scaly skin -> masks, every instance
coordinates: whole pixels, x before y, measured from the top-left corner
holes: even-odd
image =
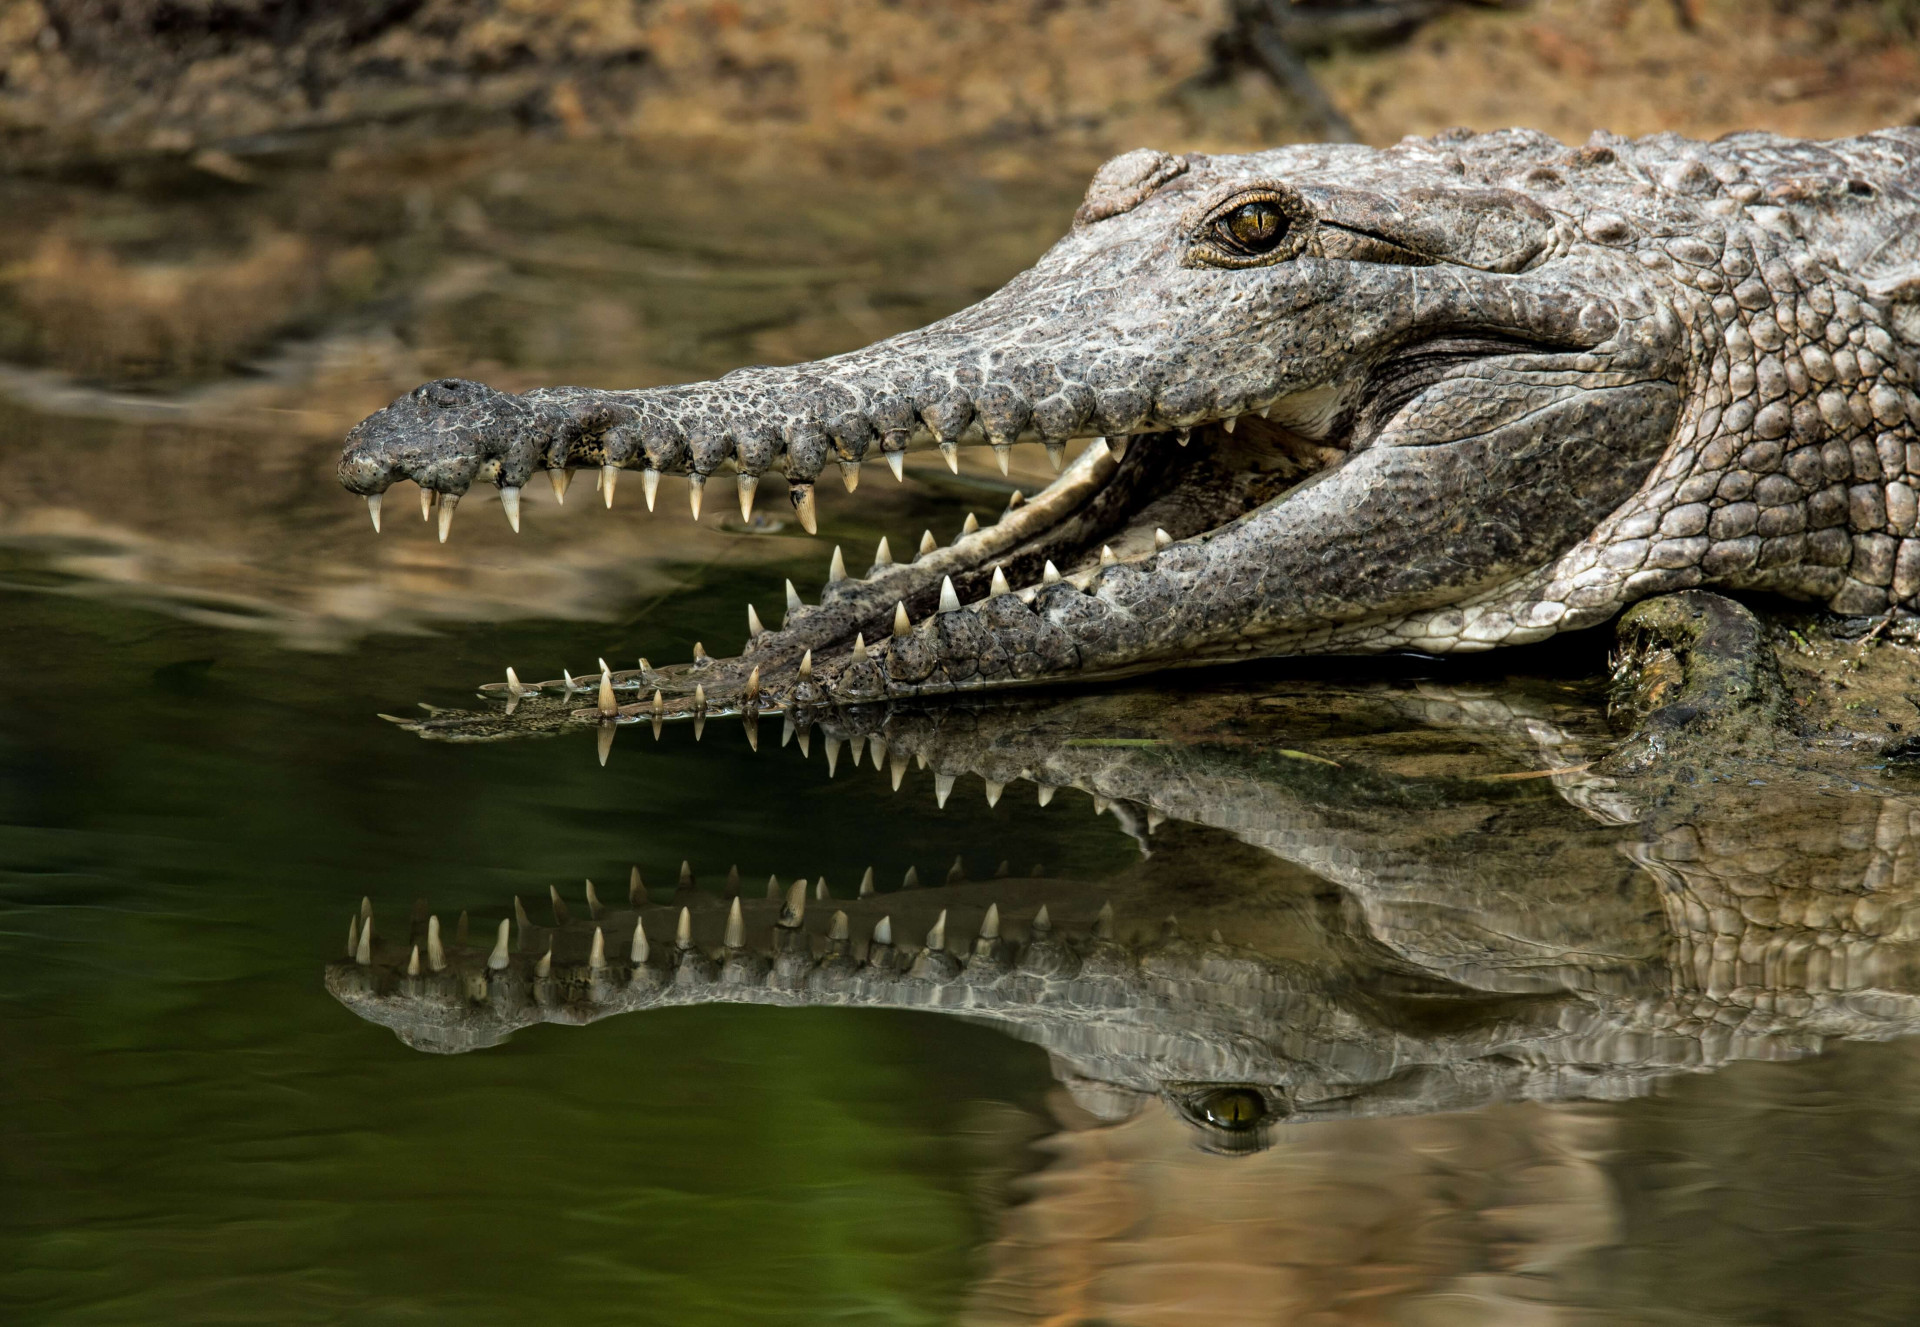
[[[1440,654],[1527,642],[1606,620],[1637,599],[1693,585],[1776,592],[1855,614],[1911,609],[1920,590],[1916,360],[1920,328],[1920,130],[1899,129],[1825,144],[1743,133],[1712,143],[1599,136],[1577,151],[1525,130],[1406,141],[1392,148],[1309,146],[1214,158],[1134,151],[1101,168],[1069,234],[1031,269],[979,304],[931,326],[811,365],[741,369],[716,381],[635,393],[563,387],[513,396],[455,379],[423,386],[355,428],[339,469],[347,488],[372,497],[408,478],[450,503],[479,481],[516,495],[536,470],[589,465],[661,475],[738,473],[744,503],[769,471],[783,470],[804,525],[813,526],[812,484],[825,467],[921,446],[1101,437],[1056,484],[997,524],[915,559],[842,580],[728,661],[612,676],[625,719],[645,717],[657,688],[663,712],[859,701],[1040,681],[1110,676],[1252,656],[1408,649]],[[466,715],[418,724],[430,736],[499,735]]]
[[[800,880],[779,898],[730,901],[693,890],[540,925],[521,919],[517,943],[447,944],[436,972],[422,905],[405,939],[357,916],[348,957],[328,966],[327,985],[346,1005],[425,1050],[459,1051],[497,1043],[518,1027],[698,1002],[873,1006],[961,1013],[1047,1047],[1067,1084],[1093,1101],[1159,1096],[1224,1151],[1258,1140],[1220,1122],[1224,1102],[1263,1122],[1458,1108],[1500,1098],[1575,1099],[1635,1094],[1669,1074],[1810,1052],[1829,1039],[1920,1032],[1920,806],[1904,796],[1862,794],[1850,779],[1737,759],[1727,734],[1770,721],[1777,683],[1744,609],[1702,595],[1627,626],[1625,649],[1674,659],[1679,674],[1617,757],[1590,758],[1608,735],[1559,691],[1427,686],[1192,698],[1174,710],[1152,695],[1111,694],[921,712],[860,707],[821,722],[813,737],[898,770],[924,759],[943,802],[960,774],[984,777],[990,799],[1016,778],[1082,790],[1107,803],[1152,853],[1139,867],[1097,884],[1014,878],[826,900]],[[636,925],[649,940],[644,962],[632,961]],[[1693,782],[1700,764],[1723,778]]]

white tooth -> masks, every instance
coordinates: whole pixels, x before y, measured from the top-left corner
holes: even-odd
[[[688,478],[688,494],[691,516],[697,523],[701,516],[703,490],[706,476],[693,472]]]
[[[1222,422],[1222,426],[1225,431],[1230,434],[1234,432],[1237,422],[1237,417],[1227,417]]]
[[[736,949],[744,947],[744,923],[740,898],[736,895],[732,901],[725,929],[723,941],[726,947]]]
[[[758,481],[757,475],[742,473],[737,476],[737,487],[740,512],[743,521],[751,521]]]
[[[904,482],[904,452],[897,451],[884,453],[888,465],[897,481]]]
[[[598,712],[603,716],[612,716],[617,714],[618,707],[610,677],[610,672],[603,668],[599,684],[597,699]]]
[[[438,521],[438,541],[444,544],[447,540],[455,508],[459,500],[457,495],[448,494],[442,498]]]
[[[506,969],[510,963],[509,950],[510,922],[504,918],[499,924],[496,943],[487,960],[487,966],[490,970],[497,971]]]
[[[958,475],[957,447],[952,441],[941,441],[938,446],[951,473]]]
[[[381,510],[383,499],[383,494],[375,493],[366,496],[366,501],[374,529],[379,533],[381,528]]]
[[[849,938],[850,928],[850,921],[845,911],[836,911],[833,915],[830,927],[830,939],[836,941],[845,941]]]
[[[608,722],[598,725],[596,733],[596,746],[599,765],[605,768],[617,732],[618,724]]]
[[[637,917],[630,950],[630,960],[635,966],[647,963],[650,953],[650,947],[641,920]]]
[[[431,512],[436,494],[431,490],[421,486],[419,492],[421,513],[423,521],[431,520]]]
[[[990,594],[995,596],[1010,593],[1010,585],[1001,567],[996,566],[993,572],[990,588]]]
[[[938,546],[930,530],[924,531],[917,549],[916,560],[934,551]]]
[[[977,516],[972,512],[968,512],[963,522],[961,533],[963,537],[976,533],[980,528]]]
[[[1176,442],[1182,447],[1188,446],[1191,440],[1191,428],[1183,428],[1176,429]]]
[[[694,695],[694,707],[697,713],[706,709],[706,700],[703,683],[697,683]]]
[[[1056,790],[1053,786],[1042,784],[1038,786],[1038,805],[1043,808],[1047,806],[1053,798]]]
[[[1106,813],[1110,807],[1110,802],[1105,798],[1098,796],[1094,796],[1093,801],[1093,807],[1096,815],[1102,815]]]
[[[799,612],[805,605],[802,601],[792,580],[790,578],[785,581],[786,611],[789,617]]]
[[[598,896],[593,882],[589,879],[585,881],[585,890],[590,916],[595,919],[599,918],[603,910],[602,904]]]
[[[517,697],[524,693],[525,689],[520,682],[514,669],[509,665],[506,670],[506,678],[510,695]]]
[[[828,579],[829,584],[836,583],[847,578],[847,574],[841,548],[836,545],[831,558]]]
[[[825,752],[826,763],[829,779],[833,778],[836,772],[839,755],[843,745],[842,739],[830,736],[826,739]]]
[[[981,927],[980,938],[989,940],[999,938],[1000,932],[1000,919],[996,902],[990,905]]]
[[[676,924],[675,939],[676,947],[683,950],[692,948],[690,909],[684,906],[681,910]]]
[[[902,785],[904,775],[908,767],[908,758],[904,750],[894,754],[890,763],[891,786],[892,790],[897,793]]]
[[[1114,565],[1118,560],[1110,546],[1103,544],[1100,554],[1100,565],[1104,567]]]
[[[995,807],[1004,791],[1004,783],[985,781],[985,790],[987,803],[990,808]]]
[[[811,680],[813,670],[811,649],[807,649],[804,654],[798,670],[798,677],[803,681]]]
[[[1163,550],[1169,547],[1173,542],[1172,537],[1162,528],[1156,528],[1154,532],[1154,541],[1156,549]]]
[[[355,963],[361,966],[371,965],[371,937],[372,925],[369,909],[364,901],[360,920],[361,925],[354,953]]]
[[[437,916],[430,916],[428,925],[427,942],[428,963],[432,971],[437,972],[443,971],[447,966],[440,926]]]
[[[939,604],[939,611],[944,612],[958,611],[961,606],[951,576],[947,576],[943,578]]]
[[[1061,473],[1064,467],[1065,459],[1065,447],[1063,442],[1049,441],[1044,444],[1050,467],[1055,474]]]
[[[567,490],[570,484],[572,472],[565,468],[554,468],[547,471],[549,478],[557,503],[563,505]]]
[[[708,658],[707,653],[702,642],[695,641],[692,652],[692,661],[696,664],[700,664]]]
[[[1050,585],[1058,583],[1061,579],[1061,574],[1053,562],[1049,559],[1044,563],[1042,585]]]
[[[890,915],[881,918],[875,925],[872,935],[872,944],[879,945],[892,946],[893,940]]]
[[[596,972],[604,972],[608,966],[605,951],[605,937],[602,929],[596,926],[589,956],[589,970]]]
[[[791,499],[802,528],[810,535],[817,534],[817,516],[814,489],[812,483],[804,483],[790,488]]]
[[[755,606],[750,603],[747,607],[747,620],[750,639],[756,638],[766,630],[758,617]]]
[[[601,489],[606,507],[610,509],[613,504],[617,479],[619,471],[615,465],[608,463],[602,466],[602,482]]]
[[[999,471],[1004,477],[1010,474],[1010,466],[1011,446],[1007,444],[996,444],[992,448]]]
[[[1124,458],[1130,439],[1124,435],[1116,435],[1110,438],[1099,440],[1104,442],[1114,459],[1118,461]]]
[[[934,782],[937,806],[943,810],[955,784],[955,776],[948,774],[936,774]]]
[[[1009,500],[1006,511],[1011,512],[1021,507],[1025,501],[1024,494],[1016,488],[1013,492]]]
[[[638,866],[634,865],[630,868],[629,885],[629,903],[636,909],[645,905],[647,898],[643,879]]]
[[[911,621],[904,606],[904,601],[897,601],[892,630],[892,634],[896,637],[907,636],[911,631]]]
[[[859,886],[858,897],[869,897],[875,893],[873,868],[869,866],[864,873]]]
[[[813,897],[817,901],[824,901],[831,898],[826,878],[822,876],[815,881]]]
[[[565,690],[565,694],[570,695],[578,688],[571,676],[570,672],[563,668],[563,679]]]
[[[846,492],[852,493],[857,489],[860,475],[860,465],[859,461],[843,460],[838,463]]]
[[[535,971],[536,978],[546,978],[551,976],[553,954],[552,949],[552,942],[550,941],[547,951],[536,964]]]
[[[866,662],[869,657],[863,634],[857,634],[852,653],[852,662],[857,663]]]
[[[511,528],[516,534],[520,532],[520,488],[508,486],[500,489],[500,501]]]
[[[660,471],[650,468],[645,468],[642,472],[643,498],[650,513],[654,511],[660,479]]]
[[[917,888],[920,883],[916,866],[909,866],[903,876],[902,889]]]
[[[887,537],[883,536],[878,543],[870,574],[883,568],[893,565],[893,559]]]
[[[940,913],[933,927],[929,932],[926,939],[926,949],[938,951],[945,949],[945,935],[947,919],[947,911],[943,909]]]
[[[1050,913],[1047,904],[1042,904],[1036,914],[1032,923],[1032,930],[1040,932],[1044,932],[1051,929]]]

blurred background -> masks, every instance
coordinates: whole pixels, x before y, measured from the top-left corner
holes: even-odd
[[[720,1009],[521,1034],[509,1047],[448,1061],[418,1055],[335,1005],[318,980],[359,897],[397,918],[416,894],[481,917],[586,877],[746,874],[940,875],[957,855],[982,877],[1003,857],[1093,876],[1137,859],[1136,844],[1105,818],[967,796],[938,814],[923,772],[891,803],[783,753],[750,757],[737,733],[619,748],[602,771],[587,739],[478,750],[426,745],[373,718],[421,699],[457,705],[511,662],[526,676],[737,645],[748,598],[772,613],[789,575],[812,597],[832,546],[950,534],[1047,478],[1034,447],[1008,480],[977,460],[821,495],[822,535],[644,509],[528,490],[524,536],[476,493],[444,547],[398,509],[379,538],[332,474],[344,430],[423,378],[640,387],[839,352],[944,315],[992,291],[1062,234],[1093,168],[1124,149],[1220,150],[1527,124],[1578,144],[1593,131],[1837,135],[1920,121],[1920,0],[1379,0],[0,0],[0,763],[0,1315],[17,1322],[1140,1322],[1913,1322],[1920,1060],[1902,1045],[1856,1046],[1808,1065],[1745,1065],[1644,1102],[1334,1125],[1224,1175],[1160,1115],[1097,1130],[1057,1092],[1041,1052],[952,1019]]]

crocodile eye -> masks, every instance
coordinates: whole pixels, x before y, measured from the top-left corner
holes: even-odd
[[[1275,249],[1288,232],[1289,220],[1274,202],[1263,199],[1244,203],[1230,211],[1216,222],[1216,230],[1222,239],[1249,255],[1263,255]]]
[[[1194,1103],[1199,1114],[1207,1124],[1226,1131],[1238,1133],[1257,1128],[1268,1116],[1267,1103],[1259,1093],[1245,1088],[1225,1088],[1207,1093]]]

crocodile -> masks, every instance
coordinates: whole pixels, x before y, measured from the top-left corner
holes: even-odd
[[[1163,1100],[1212,1151],[1257,1149],[1275,1123],[1454,1110],[1506,1099],[1575,1100],[1636,1096],[1670,1075],[1814,1052],[1835,1038],[1883,1039],[1920,1032],[1920,800],[1894,786],[1862,789],[1857,768],[1782,765],[1778,730],[1791,713],[1752,614],[1716,596],[1695,592],[1642,604],[1624,619],[1618,712],[1638,720],[1621,744],[1592,703],[1549,684],[1302,684],[1191,695],[1176,708],[1148,691],[996,697],[925,707],[854,707],[820,718],[811,736],[899,777],[915,759],[927,764],[943,805],[959,777],[980,777],[991,802],[1016,778],[1082,792],[1139,838],[1144,860],[1116,877],[1093,881],[1016,875],[876,892],[871,871],[854,897],[832,897],[823,881],[770,879],[765,898],[681,887],[656,899],[634,873],[627,899],[603,900],[591,884],[578,915],[554,890],[552,924],[535,922],[517,899],[508,920],[445,931],[420,903],[408,927],[389,930],[363,901],[325,984],[345,1005],[423,1051],[460,1052],[497,1044],[518,1028],[697,1003],[881,1007],[957,1014],[1042,1045],[1077,1100],[1107,1117]]]
[[[411,479],[447,537],[456,504],[491,486],[517,529],[521,488],[542,470],[561,493],[574,467],[597,467],[608,504],[623,471],[637,470],[650,509],[665,475],[683,475],[696,519],[712,480],[729,474],[743,515],[775,471],[803,527],[818,530],[817,480],[832,464],[852,490],[867,460],[882,458],[899,477],[908,451],[986,449],[1004,466],[1015,444],[1039,443],[1059,471],[1072,441],[1090,440],[1049,486],[943,546],[928,532],[911,558],[880,544],[867,576],[852,577],[838,548],[818,605],[791,590],[777,630],[748,608],[748,640],[738,657],[616,671],[582,721],[860,701],[1133,674],[1254,657],[1394,651],[1449,655],[1529,642],[1606,621],[1637,600],[1691,586],[1787,596],[1853,615],[1911,611],[1920,592],[1920,363],[1920,129],[1898,128],[1825,143],[1743,132],[1706,144],[1667,134],[1632,140],[1600,133],[1576,150],[1537,132],[1448,133],[1389,146],[1303,145],[1238,156],[1133,150],[1098,170],[1065,238],[991,296],[934,324],[813,364],[741,368],[716,380],[633,392],[561,387],[511,394],[457,378],[423,384],[350,431],[338,475],[379,516],[390,486]],[[551,683],[493,682],[489,700],[573,696],[573,673]],[[468,718],[453,713],[415,725],[425,734],[458,738]]]

